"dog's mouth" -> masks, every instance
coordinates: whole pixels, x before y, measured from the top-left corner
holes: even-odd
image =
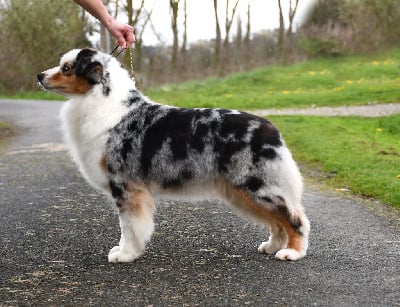
[[[65,88],[62,86],[55,86],[53,87],[48,85],[42,81],[38,81],[37,84],[37,85],[41,90],[48,91],[57,92],[62,93],[62,90]]]
[[[42,90],[47,91],[48,89],[42,82],[38,81],[37,82],[37,86]]]

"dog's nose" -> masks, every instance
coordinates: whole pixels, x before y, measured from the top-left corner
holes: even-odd
[[[44,75],[46,74],[42,72],[41,74],[40,72],[37,76],[38,81],[41,82],[43,81],[46,75]]]

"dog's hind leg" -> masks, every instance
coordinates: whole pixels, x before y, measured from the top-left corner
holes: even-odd
[[[287,247],[288,241],[288,236],[284,228],[277,222],[270,220],[269,222],[268,220],[269,227],[269,231],[270,235],[268,241],[264,242],[262,242],[258,248],[258,251],[261,253],[273,254],[282,249]]]
[[[257,222],[263,225],[269,225],[270,231],[270,237],[268,241],[261,244],[258,249],[261,253],[276,253],[276,258],[283,260],[297,260],[305,256],[308,246],[308,236],[310,228],[309,222],[299,203],[290,213],[285,203],[285,201],[282,197],[278,197],[275,201],[271,199],[267,198],[266,203],[255,199],[246,191],[232,186],[231,184],[225,182],[219,185],[219,190],[222,196],[234,207]]]
[[[153,201],[148,191],[144,186],[135,184],[130,184],[124,192],[119,193],[124,195],[116,199],[119,210],[119,217],[121,232],[121,238],[118,246],[116,246],[110,250],[108,257],[108,262],[130,262],[139,257],[144,251],[146,242],[149,241],[154,230],[153,214],[155,209]],[[114,185],[114,195],[116,188]]]

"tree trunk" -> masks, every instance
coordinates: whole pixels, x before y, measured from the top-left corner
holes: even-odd
[[[251,30],[250,23],[251,18],[250,9],[250,0],[249,0],[247,8],[247,18],[246,33],[244,39],[244,45],[247,47],[249,47],[250,41],[250,34]]]
[[[276,0],[278,1],[279,13],[279,23],[278,42],[278,49],[280,54],[284,53],[283,52],[284,37],[285,29],[283,14],[281,3],[281,0]]]
[[[184,26],[183,32],[182,42],[181,49],[181,54],[184,56],[186,54],[187,46],[187,2],[188,1],[184,0],[184,8],[183,6],[184,12],[184,21],[183,28]]]
[[[290,0],[289,17],[289,26],[287,31],[287,35],[290,40],[293,33],[293,20],[297,11],[299,0],[296,0],[294,8],[292,6],[292,0]]]
[[[178,15],[179,0],[170,0],[170,6],[172,14],[171,19],[171,25],[173,33],[173,41],[172,54],[172,58],[171,62],[173,70],[176,72],[177,66],[177,61],[179,44],[178,35],[178,27],[177,23]]]
[[[221,58],[221,31],[219,21],[218,12],[218,8],[217,1],[219,0],[214,0],[214,7],[216,26],[216,34],[215,41],[214,54],[215,68],[216,66],[218,71],[219,70],[221,63],[220,64]]]

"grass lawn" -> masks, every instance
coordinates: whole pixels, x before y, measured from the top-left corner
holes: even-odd
[[[215,78],[206,80],[172,85],[167,85],[160,88],[145,90],[146,94],[155,100],[163,103],[186,107],[228,107],[238,109],[253,109],[320,106],[358,105],[370,102],[400,102],[400,51],[396,50],[375,56],[333,58],[313,60],[290,66],[272,66],[255,70],[247,73],[238,73],[222,79]]]
[[[311,60],[288,66],[270,66],[254,70],[250,72],[233,74],[224,78],[212,78],[200,81],[166,85],[158,88],[152,88],[145,90],[145,94],[154,100],[162,103],[185,107],[222,107],[238,109],[253,109],[322,106],[357,105],[366,104],[370,102],[400,102],[400,50],[393,50],[381,54],[365,56],[354,56]],[[60,100],[65,99],[61,96],[53,93],[47,93],[39,90],[32,92],[24,92],[13,95],[0,95],[4,98]]]
[[[368,118],[348,118],[340,117],[334,118],[279,116],[269,117],[280,129],[294,156],[297,161],[305,162],[311,168],[317,168],[325,174],[324,178],[329,185],[338,188],[345,188],[356,194],[376,198],[400,209],[400,116],[372,119]]]
[[[39,90],[37,91],[25,92],[21,92],[14,94],[7,95],[5,94],[0,94],[0,98],[20,99],[41,100],[66,100],[66,98],[65,97],[55,93],[42,91],[43,90]]]

